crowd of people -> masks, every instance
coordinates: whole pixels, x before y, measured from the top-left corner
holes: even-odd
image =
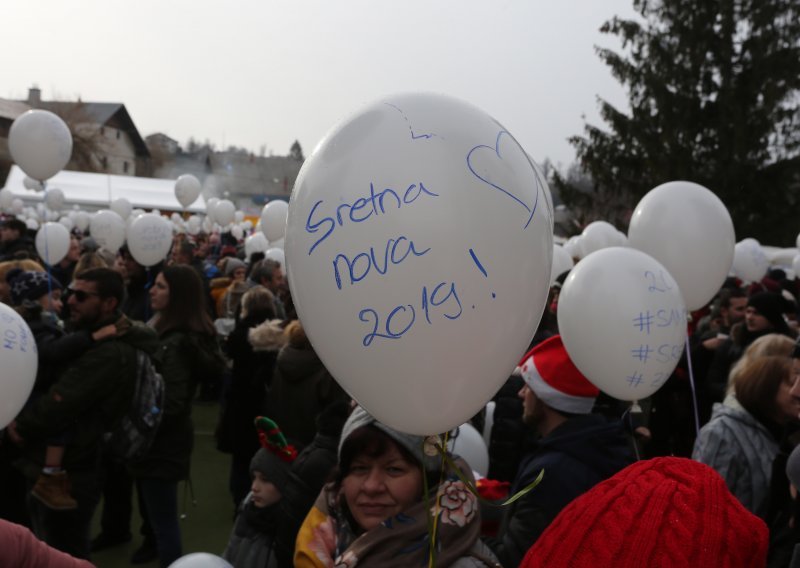
[[[0,299],[25,318],[37,343],[39,364],[32,397],[0,436],[0,543],[0,555],[27,554],[42,558],[42,566],[89,566],[90,553],[132,541],[133,499],[138,499],[143,538],[131,559],[132,565],[155,561],[164,568],[183,555],[178,506],[178,484],[189,477],[194,437],[192,406],[200,401],[220,404],[216,448],[231,457],[227,490],[235,519],[223,557],[236,567],[431,566],[477,567],[556,566],[800,566],[795,471],[800,468],[800,347],[797,342],[798,285],[781,270],[773,270],[760,282],[747,284],[730,277],[709,305],[691,316],[689,349],[664,387],[635,409],[600,392],[573,364],[557,331],[558,294],[566,273],[556,280],[530,348],[493,400],[491,417],[484,410],[470,422],[481,431],[489,421],[489,475],[482,479],[465,460],[448,452],[442,438],[408,435],[380,422],[348,397],[322,363],[299,322],[281,264],[259,253],[246,257],[242,243],[229,234],[176,235],[169,257],[153,268],[141,266],[125,247],[114,253],[101,249],[89,236],[73,232],[67,257],[52,267],[40,262],[24,223],[9,218],[0,223]],[[144,355],[164,380],[161,423],[143,455],[123,460],[104,441],[130,408]],[[101,532],[90,534],[94,514],[100,515]]]

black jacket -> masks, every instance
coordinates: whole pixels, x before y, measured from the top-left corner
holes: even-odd
[[[540,484],[509,507],[504,516],[499,532],[500,537],[488,543],[503,565],[509,567],[517,567],[527,551],[562,509],[573,500],[600,482],[610,477],[634,461],[621,423],[608,421],[600,415],[587,415],[570,418],[540,440],[534,450],[524,457],[512,488],[512,493],[516,493],[534,481],[542,469],[545,475]]]

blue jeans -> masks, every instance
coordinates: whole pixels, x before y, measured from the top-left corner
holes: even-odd
[[[144,506],[144,512],[146,520],[149,524],[156,542],[160,567],[165,568],[182,556],[181,536],[179,523],[178,510],[177,481],[171,480],[141,478],[136,481],[141,502]]]

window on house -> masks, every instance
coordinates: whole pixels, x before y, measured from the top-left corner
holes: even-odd
[[[116,133],[116,137],[118,140],[121,136],[121,134],[120,130],[117,130]]]
[[[100,131],[101,136],[105,134],[105,129],[106,128],[102,127],[101,126]]]
[[[123,169],[124,173],[128,173],[129,169],[129,163],[126,161],[124,161],[123,165]]]
[[[107,157],[103,156],[101,159],[101,164],[103,169],[106,170],[107,170],[108,166],[108,161]]]

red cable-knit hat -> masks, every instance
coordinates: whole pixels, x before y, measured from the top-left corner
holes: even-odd
[[[753,568],[767,565],[768,529],[763,521],[745,509],[729,491],[723,479],[710,467],[685,458],[656,458],[631,465],[575,500],[562,511],[527,553],[520,567],[574,568],[625,567],[703,567]]]

